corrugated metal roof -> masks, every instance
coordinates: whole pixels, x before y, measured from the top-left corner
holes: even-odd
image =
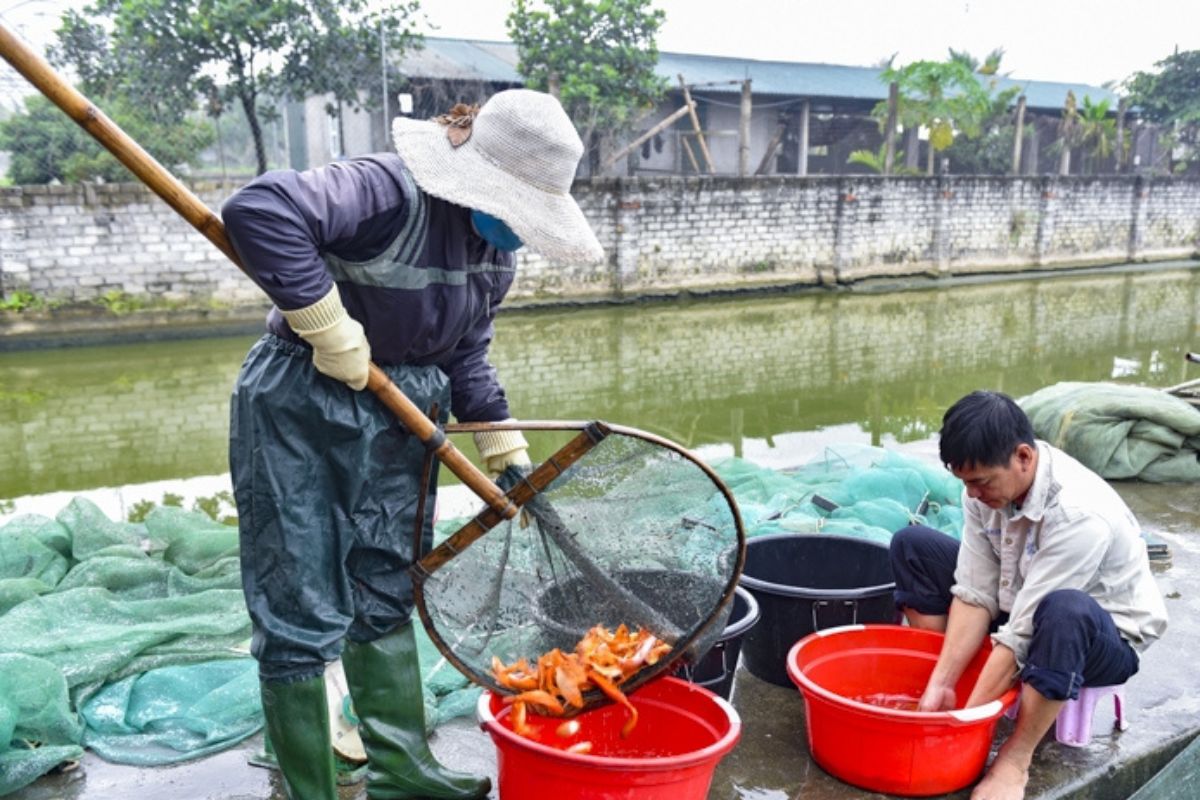
[[[675,87],[680,73],[690,85],[705,84],[704,92],[740,94],[740,81],[751,78],[754,94],[868,101],[886,100],[887,87],[880,79],[879,68],[829,64],[773,61],[679,53],[661,52],[656,71]],[[523,81],[516,70],[517,50],[511,42],[426,37],[424,49],[406,53],[401,66],[406,75],[418,77],[519,84]],[[1101,87],[1079,84],[1000,78],[999,87],[1020,86],[1026,95],[1027,106],[1034,109],[1057,110],[1062,108],[1068,90],[1073,91],[1079,103],[1088,95],[1096,102],[1107,99],[1115,111],[1117,99],[1115,93]]]
[[[401,72],[411,77],[521,84],[523,80],[515,68],[517,60],[517,49],[513,43],[425,37],[423,48],[406,51],[400,65]]]
[[[1116,112],[1118,99],[1115,93],[1107,89],[1090,85],[1002,78],[1000,82],[1001,89],[1011,86],[1020,86],[1026,97],[1027,107],[1059,110],[1063,108],[1068,90],[1074,92],[1077,102],[1081,107],[1085,96],[1090,97],[1093,103],[1109,100],[1110,111]]]

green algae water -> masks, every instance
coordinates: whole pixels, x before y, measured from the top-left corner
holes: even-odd
[[[945,407],[970,389],[991,388],[1019,396],[1059,381],[1115,381],[1162,387],[1200,376],[1200,368],[1185,363],[1184,352],[1200,348],[1200,271],[1193,266],[984,283],[921,291],[784,295],[503,313],[491,352],[516,416],[525,419],[603,419],[645,429],[697,449],[705,459],[737,454],[771,466],[801,464],[827,444],[854,442],[888,445],[929,439]],[[240,363],[254,337],[0,353],[0,500],[221,475],[227,468],[228,397]]]

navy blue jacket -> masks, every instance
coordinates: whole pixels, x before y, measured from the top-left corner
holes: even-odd
[[[468,209],[428,195],[419,188],[398,155],[385,154],[344,161],[308,171],[273,171],[262,175],[234,194],[222,207],[222,216],[231,242],[253,278],[276,305],[266,322],[271,333],[299,342],[278,309],[296,310],[321,300],[336,281],[348,313],[364,326],[374,361],[381,365],[438,365],[452,380],[452,412],[459,421],[496,421],[510,416],[505,395],[487,358],[495,314],[514,277],[515,257],[490,246],[473,230]]]

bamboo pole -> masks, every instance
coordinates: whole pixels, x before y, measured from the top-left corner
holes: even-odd
[[[754,174],[759,175],[765,174],[775,153],[782,141],[783,136],[785,135],[787,126],[785,122],[780,122],[775,133],[769,143],[765,153],[759,165]]]
[[[715,170],[712,158],[706,143],[702,128],[695,110],[695,106],[690,94],[690,92],[682,74],[678,74],[678,77],[685,101],[690,110],[690,116],[695,132],[700,149],[706,164],[708,173],[713,174]]]
[[[606,160],[604,166],[608,167],[652,137],[671,125],[693,109],[691,105],[686,105],[677,110]]]
[[[701,171],[699,163],[689,141],[687,140],[686,136],[681,134],[679,138],[680,144],[690,163],[695,174],[699,174]]]
[[[798,175],[804,176],[808,174],[808,162],[810,142],[809,138],[810,134],[810,122],[811,104],[809,100],[805,100],[802,106],[801,111],[799,143],[799,154],[797,168]]]
[[[1126,128],[1127,98],[1123,97],[1119,99],[1116,118],[1115,152],[1115,172],[1120,173],[1124,171],[1125,163],[1125,146]]]
[[[187,188],[90,101],[56,74],[50,65],[10,31],[7,26],[0,24],[0,54],[36,88],[82,127],[144,183],[228,257],[240,269],[250,275],[229,242],[222,221]],[[423,442],[434,449],[435,454],[446,466],[491,507],[508,518],[515,517],[518,510],[508,499],[497,485],[481,472],[441,434],[434,423],[374,364],[370,364],[367,387]]]

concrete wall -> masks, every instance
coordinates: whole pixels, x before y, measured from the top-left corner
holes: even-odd
[[[944,275],[1191,256],[1200,240],[1200,180],[1123,177],[1085,178],[775,176],[749,179],[722,177],[602,179],[577,183],[574,193],[609,255],[605,263],[572,267],[552,264],[533,253],[523,253],[513,299],[569,298],[782,284],[828,284],[881,276]],[[260,301],[258,290],[160,200],[138,185],[0,188],[0,286],[6,294],[21,288],[45,297],[86,300],[112,291],[172,300],[212,300],[234,304]],[[232,187],[205,185],[194,188],[210,208],[217,208]]]

